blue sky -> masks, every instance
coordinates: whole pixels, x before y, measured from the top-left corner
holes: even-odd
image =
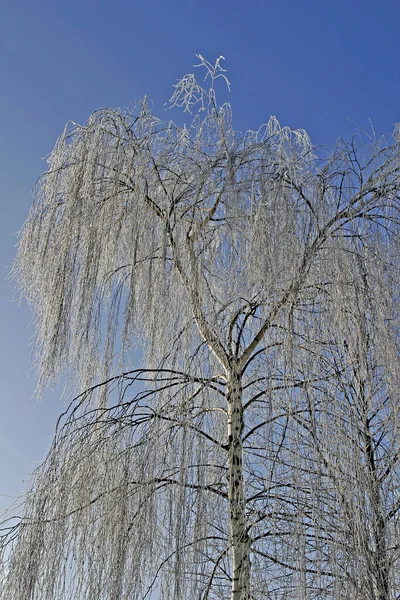
[[[371,121],[378,134],[389,132],[400,118],[400,4],[398,0],[337,0],[333,2],[310,0],[230,0],[182,0],[158,1],[112,0],[0,0],[0,266],[5,277],[14,255],[16,238],[14,234],[22,225],[30,206],[32,185],[47,166],[42,159],[49,153],[67,120],[84,122],[93,110],[106,106],[125,106],[147,95],[154,101],[157,113],[168,119],[177,114],[163,112],[176,78],[192,70],[198,52],[212,61],[222,53],[232,86],[230,97],[236,129],[256,128],[274,114],[282,124],[306,129],[316,145],[332,145],[338,137],[349,137],[358,125],[368,130]],[[28,377],[29,347],[33,329],[28,327],[31,318],[27,307],[11,303],[12,291],[0,277],[0,507],[9,504],[9,497],[21,492],[28,473],[45,457],[57,417],[63,406],[57,399],[58,391],[45,393],[40,404],[31,398],[36,385],[34,373]]]

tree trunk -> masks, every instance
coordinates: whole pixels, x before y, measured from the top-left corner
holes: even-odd
[[[373,439],[369,428],[369,421],[367,420],[364,434],[370,481],[369,483],[371,498],[371,502],[373,533],[374,542],[372,575],[373,581],[374,595],[377,600],[389,600],[389,573],[386,543],[386,522],[380,492],[380,483],[377,475],[376,468],[375,455],[372,440]]]
[[[242,459],[243,455],[242,437],[243,421],[242,388],[240,375],[231,371],[228,383],[228,440],[227,444],[228,460],[228,491],[230,534],[232,557],[232,591],[231,600],[250,600],[250,539],[246,528],[245,502]]]

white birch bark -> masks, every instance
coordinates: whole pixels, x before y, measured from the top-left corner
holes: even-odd
[[[244,481],[243,476],[243,448],[242,441],[243,419],[242,389],[240,375],[232,370],[228,383],[228,474],[228,496],[230,531],[232,558],[232,591],[231,600],[250,600],[250,541],[246,525]]]

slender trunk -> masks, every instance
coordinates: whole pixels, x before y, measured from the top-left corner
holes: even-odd
[[[373,580],[374,595],[377,600],[389,600],[389,573],[386,543],[386,521],[382,504],[379,481],[376,470],[375,454],[372,440],[372,436],[369,425],[369,419],[366,419],[364,427],[364,437],[365,449],[370,480],[369,483],[371,498],[372,522],[374,543],[372,576]]]
[[[247,530],[245,512],[245,502],[242,459],[243,455],[242,437],[243,423],[243,412],[241,378],[237,373],[231,372],[228,382],[228,475],[228,491],[230,534],[232,557],[232,591],[231,600],[250,600],[250,540]]]
[[[389,571],[386,541],[386,522],[381,503],[380,495],[375,481],[371,500],[373,515],[372,513],[374,542],[372,575],[373,577],[373,584],[376,600],[389,600],[390,593],[389,586]]]
[[[375,537],[375,562],[374,566],[375,592],[377,600],[389,600],[390,595],[389,584],[389,573],[388,560],[387,558],[385,522],[380,510],[375,517],[374,529]]]

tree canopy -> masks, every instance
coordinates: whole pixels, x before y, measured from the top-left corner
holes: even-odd
[[[146,99],[129,112],[107,109],[94,112],[85,126],[69,123],[49,158],[49,168],[37,184],[31,212],[22,232],[13,273],[36,315],[36,351],[40,387],[54,382],[66,369],[80,392],[61,418],[47,460],[34,474],[19,520],[4,531],[2,595],[3,600],[66,598],[114,600],[183,599],[281,600],[285,598],[394,600],[400,592],[399,567],[399,310],[400,137],[398,127],[390,137],[365,141],[366,133],[339,142],[329,153],[314,147],[305,131],[281,127],[274,116],[257,131],[234,132],[230,104],[219,105],[214,88],[219,77],[227,81],[220,57],[213,66],[200,56],[211,85],[205,90],[190,73],[177,83],[171,103],[196,112],[188,126],[159,120]],[[131,352],[140,347],[140,364],[129,364]]]

